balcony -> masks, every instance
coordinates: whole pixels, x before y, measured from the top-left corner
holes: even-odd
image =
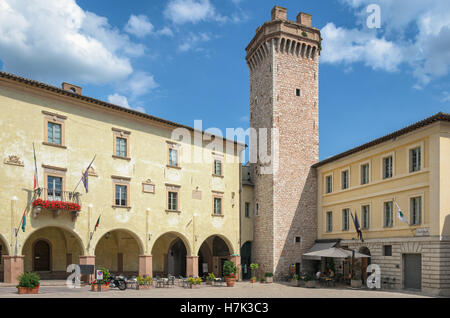
[[[78,192],[74,192],[62,191],[55,189],[39,188],[34,191],[33,202],[32,201],[33,210],[33,217],[37,218],[42,210],[52,211],[55,218],[59,216],[62,212],[71,213],[73,220],[78,216],[81,210],[81,199],[80,201],[81,194]]]

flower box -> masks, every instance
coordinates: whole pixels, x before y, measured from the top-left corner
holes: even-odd
[[[98,292],[110,291],[109,290],[109,284],[92,284],[91,287],[91,291]]]
[[[137,288],[135,289],[140,290],[149,290],[151,287],[151,285],[147,284],[145,285],[137,285]]]
[[[79,204],[71,202],[56,201],[37,199],[32,204],[34,208],[42,208],[50,210],[63,210],[77,212],[81,210],[81,206]]]
[[[29,287],[22,287],[18,286],[17,288],[18,290],[18,294],[38,294],[39,292],[39,285],[33,288]]]
[[[201,285],[199,284],[189,284],[191,289],[196,289],[200,288]]]
[[[265,282],[268,283],[273,283],[273,277],[265,277]]]

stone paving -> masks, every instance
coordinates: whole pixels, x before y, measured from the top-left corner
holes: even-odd
[[[126,291],[112,290],[100,293],[96,292],[91,292],[89,286],[84,286],[79,289],[70,289],[63,285],[55,286],[51,284],[43,284],[40,288],[40,295],[17,295],[17,289],[13,286],[0,286],[0,298],[15,298],[20,297],[24,298],[28,297],[39,298],[244,298],[349,298],[421,298],[429,296],[418,293],[399,291],[381,291],[359,290],[348,288],[320,288],[310,289],[298,287],[293,287],[289,285],[280,283],[266,284],[253,284],[246,282],[237,282],[234,288],[203,286],[197,289],[187,289],[179,287],[169,288],[154,288],[139,291],[127,289]]]

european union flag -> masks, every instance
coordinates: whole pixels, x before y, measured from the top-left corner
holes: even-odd
[[[87,194],[88,192],[88,172],[89,168],[88,168],[83,175],[82,179],[86,192]]]

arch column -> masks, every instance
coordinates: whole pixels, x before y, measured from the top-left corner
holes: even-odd
[[[153,271],[152,264],[153,260],[152,255],[140,255],[139,258],[139,275],[142,276],[147,275],[151,277],[153,277]]]
[[[24,256],[12,256],[4,255],[2,257],[4,264],[4,282],[6,283],[13,284],[17,284],[18,282],[18,276],[24,273]]]
[[[232,255],[231,257],[230,255],[230,261],[231,261],[236,265],[237,269],[237,280],[239,280],[240,281],[242,276],[241,273],[241,257],[236,255]]]
[[[187,256],[186,259],[186,274],[188,277],[191,276],[198,277],[198,263],[199,257],[197,256]]]

